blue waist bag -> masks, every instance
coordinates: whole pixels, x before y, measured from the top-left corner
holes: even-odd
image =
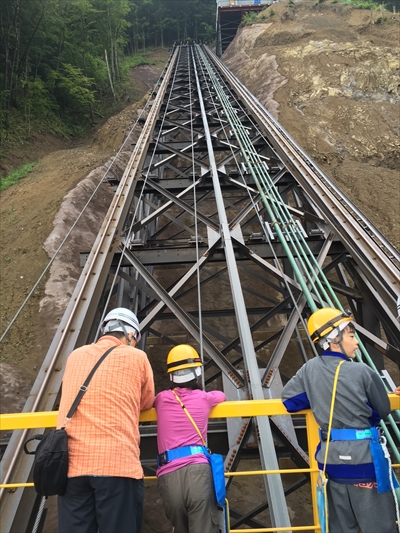
[[[377,490],[379,494],[391,491],[393,486],[394,489],[399,488],[399,484],[389,461],[390,456],[386,446],[386,439],[379,434],[379,430],[376,428],[371,428],[372,436],[370,443],[370,450],[374,466],[376,476]],[[385,449],[386,450],[388,458],[385,455]]]
[[[217,504],[223,507],[225,506],[226,491],[224,471],[224,463],[223,456],[219,454],[214,454],[207,451],[205,454],[209,462],[211,467],[214,488]]]

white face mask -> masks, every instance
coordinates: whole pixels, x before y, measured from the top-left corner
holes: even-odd
[[[198,378],[201,374],[201,367],[195,367],[195,368],[179,370],[170,373],[170,380],[175,383],[180,384],[188,382]]]

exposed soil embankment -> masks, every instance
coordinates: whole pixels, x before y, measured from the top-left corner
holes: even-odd
[[[254,94],[300,145],[342,189],[395,246],[400,246],[399,216],[400,194],[399,172],[400,150],[400,100],[399,83],[400,63],[399,56],[400,16],[388,13],[385,21],[377,23],[381,13],[355,9],[344,4],[316,3],[312,0],[304,0],[290,5],[286,2],[275,3],[259,15],[259,23],[242,27],[222,58],[227,65]]]
[[[34,170],[24,179],[0,193],[0,335],[3,333],[47,266],[92,194],[107,174],[107,169],[118,154],[112,170],[113,175],[122,174],[131,153],[131,144],[137,139],[128,134],[141,113],[144,101],[127,106],[121,113],[112,117],[80,143],[63,143],[58,139],[46,146],[43,136],[35,137],[25,153],[23,144],[3,160],[3,164],[9,167],[14,159],[16,167],[41,158]],[[21,410],[49,346],[52,337],[80,274],[79,253],[91,248],[113,195],[112,187],[102,183],[71,236],[62,248],[0,345],[0,374],[1,413]],[[157,66],[144,65],[131,70],[132,83],[141,97],[155,84],[170,54],[165,49],[160,55]],[[125,139],[126,145],[120,150]]]

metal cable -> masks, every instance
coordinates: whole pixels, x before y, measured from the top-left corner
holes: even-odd
[[[336,307],[343,311],[342,307],[322,269],[316,260],[287,207],[274,184],[258,154],[252,145],[247,131],[239,120],[234,109],[231,105],[227,96],[203,52],[200,48],[199,51],[230,125],[235,133],[243,156],[256,184],[268,213],[273,223],[278,237],[288,256],[289,261],[306,298],[312,312],[318,309],[309,289],[304,280],[304,276],[311,285],[315,293],[319,298],[319,302],[322,307]],[[359,349],[365,357],[370,367],[380,375],[359,336],[355,334],[359,344]],[[400,454],[385,424],[381,422],[382,427],[396,457],[400,460]],[[390,414],[388,420],[398,438],[400,439],[400,430]],[[293,254],[287,244],[288,240],[297,256],[301,269],[298,268]],[[332,301],[322,284],[321,278],[332,296]],[[356,355],[358,362],[363,359],[358,351]],[[308,260],[311,256],[314,265]],[[319,286],[320,293],[315,285]]]
[[[129,132],[121,146],[104,173],[99,183],[91,195],[73,224],[47,265],[29,293],[22,304],[5,330],[0,338],[0,344],[6,335],[33,294],[47,272],[72,232],[81,218],[92,200],[102,184],[106,176],[119,156],[133,131],[144,113],[149,104],[151,98],[156,91],[156,88],[166,69],[166,66],[164,69],[139,116]]]

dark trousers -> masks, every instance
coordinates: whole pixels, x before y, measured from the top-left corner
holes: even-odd
[[[142,479],[136,479],[120,477],[92,476],[81,476],[68,478],[66,493],[58,498],[58,533],[140,533],[142,525],[144,496],[144,483]]]
[[[359,533],[360,529],[364,533],[397,533],[395,506],[394,498],[391,492],[378,494],[377,488],[363,488],[346,484],[339,484],[329,479],[327,487],[329,522],[329,533]]]

